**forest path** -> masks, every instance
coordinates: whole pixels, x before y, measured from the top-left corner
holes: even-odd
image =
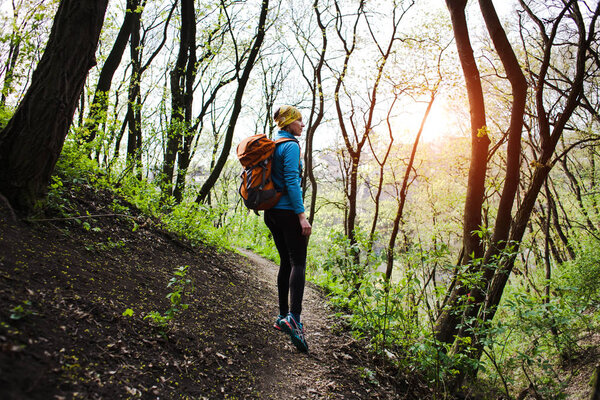
[[[355,340],[342,328],[319,289],[308,282],[305,292],[303,318],[310,350],[308,354],[300,353],[287,336],[271,327],[278,312],[276,281],[278,266],[248,251],[233,252],[189,242],[165,230],[134,207],[107,191],[78,185],[64,195],[70,199],[69,212],[73,215],[105,215],[105,218],[88,219],[91,229],[73,219],[50,215],[51,220],[28,223],[18,221],[0,206],[0,399],[120,399],[131,398],[154,399],[378,399],[423,398],[394,371],[385,371],[379,376],[363,341]],[[192,285],[184,290],[185,312],[178,312],[162,329],[146,317],[151,314],[166,315],[170,282],[183,266],[188,266],[186,274]],[[112,207],[117,202],[130,210],[130,217],[115,217]],[[132,217],[138,223],[132,230]]]
[[[304,295],[302,316],[309,348],[309,353],[299,353],[291,343],[289,336],[270,327],[278,314],[276,282],[278,266],[272,262],[244,249],[237,249],[250,261],[245,265],[250,276],[254,278],[264,294],[261,307],[256,307],[257,317],[269,325],[269,334],[276,351],[266,360],[263,368],[255,374],[258,392],[262,394],[261,398],[338,399],[356,398],[361,399],[379,399],[398,398],[391,388],[387,388],[382,384],[374,384],[365,377],[368,370],[367,361],[359,358],[365,356],[363,352],[357,352],[360,345],[346,333],[334,334],[331,329],[335,320],[325,298],[314,285],[307,283]]]

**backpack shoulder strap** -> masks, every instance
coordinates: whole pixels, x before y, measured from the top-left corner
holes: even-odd
[[[296,142],[299,146],[299,141],[297,139],[293,138],[282,138],[275,140],[275,142],[276,145],[282,143],[292,141]]]

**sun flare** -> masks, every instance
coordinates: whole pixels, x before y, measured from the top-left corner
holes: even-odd
[[[451,109],[447,102],[441,99],[434,103],[427,117],[421,136],[420,141],[427,142],[431,142],[438,141],[444,138],[459,135],[461,122],[461,118],[468,118],[468,116],[462,115]],[[401,133],[400,141],[413,142],[421,126],[427,106],[427,103],[418,103],[405,108],[397,120],[397,132]]]

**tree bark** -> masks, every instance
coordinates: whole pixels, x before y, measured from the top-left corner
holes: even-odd
[[[95,54],[108,0],[85,1],[73,0],[62,0],[55,17],[47,46],[41,60],[33,74],[31,84],[13,117],[0,135],[0,191],[14,207],[25,212],[32,209],[37,200],[44,194],[72,121],[77,102],[82,91],[88,71],[95,63]]]
[[[538,91],[542,93],[550,60],[550,52],[554,38],[554,34],[558,29],[562,17],[569,9],[577,26],[579,36],[577,46],[576,70],[571,89],[566,99],[562,112],[558,114],[554,122],[550,123],[547,113],[542,117],[538,116],[539,129],[544,135],[542,145],[542,153],[534,165],[535,170],[532,181],[526,192],[522,203],[514,218],[509,239],[518,246],[522,239],[538,195],[553,165],[551,158],[554,154],[557,144],[565,128],[575,109],[579,104],[578,100],[585,89],[583,84],[586,73],[586,60],[591,43],[594,39],[596,22],[600,14],[600,4],[597,5],[592,16],[588,21],[589,31],[586,35],[586,28],[584,20],[579,12],[577,2],[571,1],[566,5],[558,18],[554,20],[553,32],[545,42],[546,50],[544,59],[538,79]],[[486,313],[483,319],[483,324],[493,320],[509,277],[514,266],[515,256],[504,259],[493,279],[485,304]],[[536,98],[538,111],[543,111],[543,96],[539,94]]]
[[[128,104],[126,116],[128,130],[127,143],[127,151],[126,158],[128,170],[134,174],[137,169],[138,178],[141,178],[141,150],[142,142],[141,119],[141,76],[142,72],[141,59],[140,39],[141,21],[141,13],[135,13],[132,23],[132,29],[130,37],[130,53],[132,70],[130,78],[128,93]]]
[[[469,35],[465,14],[466,0],[445,0],[451,16],[454,34],[466,84],[470,108],[471,122],[471,159],[463,221],[463,243],[464,251],[463,264],[469,264],[475,259],[480,259],[483,255],[483,244],[474,232],[481,229],[483,200],[488,148],[490,142],[487,132],[483,94],[478,68],[474,57]],[[445,343],[451,343],[454,339],[460,319],[460,313],[457,312],[468,290],[463,284],[457,284],[449,297],[448,305],[443,309],[436,323],[435,330],[436,339]]]
[[[318,0],[315,0],[313,7],[318,25],[322,36],[322,42],[319,60],[314,70],[313,99],[306,137],[305,160],[305,188],[310,181],[311,192],[308,221],[312,224],[315,216],[318,185],[314,175],[313,156],[313,140],[316,129],[320,124],[324,116],[324,97],[322,83],[322,68],[325,62],[326,53],[328,41],[326,32],[326,28],[321,19],[321,13],[318,7]]]
[[[235,94],[234,102],[221,153],[213,169],[199,191],[196,202],[201,203],[207,199],[208,195],[216,182],[229,156],[235,127],[242,107],[242,100],[245,90],[248,81],[264,39],[266,30],[266,19],[269,6],[269,0],[263,0],[258,25],[258,31],[242,73],[238,80],[238,87]]]
[[[194,0],[181,0],[181,31],[178,57],[174,68],[171,72],[171,95],[172,99],[171,116],[171,121],[168,133],[165,155],[163,164],[162,185],[163,197],[174,194],[178,202],[182,201],[185,178],[185,174],[178,173],[178,183],[175,188],[176,192],[172,193],[172,183],[174,174],[175,160],[179,158],[179,168],[187,171],[189,164],[189,150],[190,141],[184,139],[190,137],[191,122],[192,118],[193,88],[197,68],[196,57],[196,28]]]
[[[600,400],[600,364],[597,364],[594,369],[592,377],[592,392],[590,398],[590,400]]]
[[[90,112],[85,127],[83,140],[87,142],[93,141],[97,134],[100,124],[106,120],[106,114],[108,107],[108,101],[107,97],[111,87],[113,77],[121,62],[122,57],[128,43],[133,26],[134,14],[141,12],[137,10],[141,0],[127,0],[125,16],[113,46],[101,70],[96,87],[93,100],[90,106]]]
[[[471,289],[469,295],[469,302],[463,316],[463,327],[459,333],[458,338],[468,337],[472,339],[470,343],[476,343],[476,332],[468,321],[472,321],[480,312],[485,299],[486,291],[494,276],[495,269],[489,267],[508,245],[507,240],[509,235],[514,201],[519,182],[521,146],[521,139],[527,92],[527,83],[518,61],[502,27],[491,0],[480,0],[480,8],[493,43],[505,69],[512,88],[512,108],[508,136],[506,174],[490,245],[487,250],[483,261],[483,272],[482,281]]]
[[[475,231],[481,230],[482,218],[482,206],[484,197],[488,147],[490,142],[487,130],[483,92],[479,73],[470,41],[465,12],[466,0],[447,0],[447,4],[450,11],[456,42],[467,89],[470,108],[471,132],[471,162],[469,172],[463,222],[463,240],[466,254],[465,261],[469,262],[473,259],[480,259],[483,255],[483,245]]]
[[[361,142],[356,135],[356,149],[351,142],[349,134],[344,118],[344,114],[341,107],[340,98],[340,94],[348,69],[350,58],[356,47],[357,37],[357,30],[359,21],[363,12],[364,0],[360,0],[353,27],[352,41],[350,47],[344,38],[341,31],[343,18],[342,13],[336,1],[335,5],[337,13],[336,29],[338,36],[342,42],[345,53],[343,67],[341,72],[337,80],[334,93],[334,100],[340,129],[349,159],[350,166],[346,169],[345,192],[348,203],[345,212],[345,231],[350,240],[351,245],[356,243],[355,232],[357,185],[357,177],[360,160],[361,151],[366,139],[363,135]],[[358,253],[355,258],[358,265]]]

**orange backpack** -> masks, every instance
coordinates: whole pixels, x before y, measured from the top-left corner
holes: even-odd
[[[244,169],[241,174],[241,183],[239,192],[245,204],[249,209],[258,210],[266,210],[276,205],[283,193],[276,190],[271,177],[273,154],[277,144],[289,141],[298,141],[291,138],[284,138],[274,141],[270,139],[264,134],[258,134],[245,139],[237,146],[237,156]]]

